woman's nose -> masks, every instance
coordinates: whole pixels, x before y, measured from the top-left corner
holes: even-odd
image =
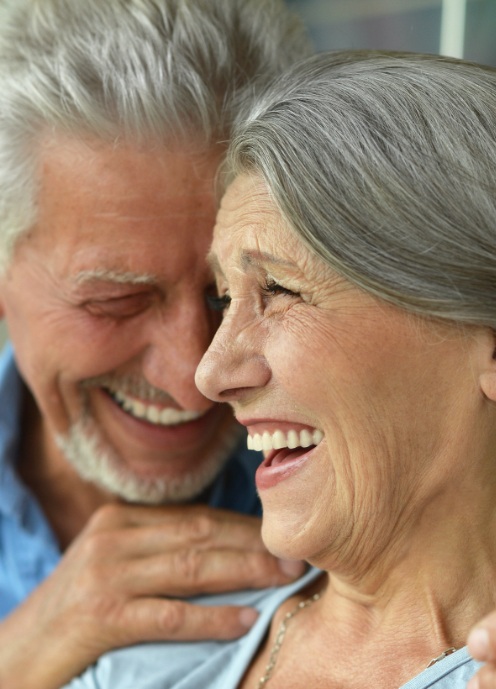
[[[270,379],[271,375],[270,368],[263,354],[262,348],[259,344],[255,327],[239,328],[234,327],[235,319],[228,316],[222,323],[196,371],[195,382],[201,393],[215,402],[232,402],[242,398],[254,390],[264,387]]]

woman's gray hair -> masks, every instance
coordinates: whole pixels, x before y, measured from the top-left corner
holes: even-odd
[[[342,276],[381,299],[423,315],[496,328],[496,69],[438,56],[352,51],[322,54],[304,61],[269,88],[247,118],[236,127],[226,166],[230,176],[247,173],[262,177],[284,218],[299,236]]]
[[[229,137],[233,118],[250,100],[256,91],[256,83],[272,78],[297,59],[309,53],[308,41],[299,19],[285,8],[282,0],[0,0],[0,270],[5,268],[18,235],[31,226],[35,219],[37,154],[42,137],[54,132],[93,136],[109,141],[130,140],[138,144],[154,142],[162,146],[189,145],[193,138],[196,148],[208,148]]]

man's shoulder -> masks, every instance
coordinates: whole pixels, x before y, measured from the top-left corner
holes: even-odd
[[[17,498],[17,487],[19,483],[15,470],[18,452],[18,447],[21,435],[21,414],[24,386],[15,362],[13,351],[8,342],[0,354],[0,495],[2,496],[1,507],[9,512]]]

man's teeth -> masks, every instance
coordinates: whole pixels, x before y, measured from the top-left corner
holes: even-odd
[[[303,430],[299,432],[295,430],[291,430],[287,433],[283,433],[281,430],[277,430],[273,433],[265,432],[261,434],[248,435],[247,440],[248,449],[259,451],[263,451],[276,450],[284,448],[293,449],[300,447],[304,448],[319,444],[324,436],[321,430]]]
[[[178,410],[171,408],[165,408],[149,403],[148,404],[130,397],[119,391],[113,391],[112,396],[126,412],[139,419],[143,419],[152,424],[170,426],[185,423],[196,419],[202,416],[202,412]]]

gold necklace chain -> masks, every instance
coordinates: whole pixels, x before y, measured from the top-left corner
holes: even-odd
[[[438,656],[437,657],[432,659],[429,664],[428,664],[426,669],[431,667],[433,665],[442,660],[449,655],[450,655],[458,650],[454,647],[450,647],[444,651]]]
[[[272,676],[277,660],[278,655],[284,640],[285,635],[290,621],[302,610],[320,599],[322,594],[322,590],[307,599],[299,602],[295,608],[285,614],[277,632],[276,638],[270,652],[270,657],[263,676],[259,679],[256,689],[262,689]]]
[[[277,661],[278,655],[282,646],[289,623],[297,614],[317,601],[322,597],[323,589],[307,599],[299,602],[293,609],[285,614],[281,622],[273,645],[271,649],[268,663],[266,667],[264,675],[259,680],[256,689],[263,689],[267,683],[271,678]],[[426,667],[429,668],[457,650],[454,646],[443,651],[438,657],[432,659]]]

